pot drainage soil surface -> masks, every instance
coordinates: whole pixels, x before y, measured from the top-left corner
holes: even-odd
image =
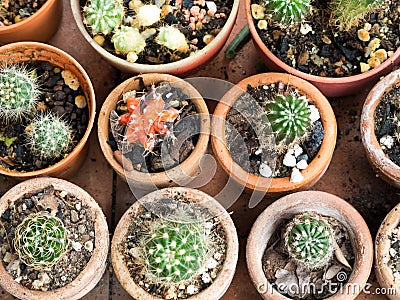
[[[14,24],[20,22],[34,14],[37,11],[45,4],[47,0],[20,0],[16,1],[6,0],[2,0],[0,3],[0,27]]]

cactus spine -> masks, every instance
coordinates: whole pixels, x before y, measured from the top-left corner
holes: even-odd
[[[83,8],[84,16],[85,14],[84,22],[89,26],[91,30],[93,35],[100,33],[106,35],[115,30],[121,25],[124,13],[124,9],[122,4],[120,0],[91,0],[89,4]]]

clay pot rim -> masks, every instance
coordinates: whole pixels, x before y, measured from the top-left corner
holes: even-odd
[[[392,89],[394,85],[400,83],[400,68],[390,73],[375,85],[369,93],[364,103],[361,116],[360,126],[363,145],[368,159],[373,166],[378,169],[390,180],[396,182],[400,182],[400,167],[397,165],[385,154],[380,146],[375,134],[375,111],[385,93]]]
[[[325,97],[316,87],[304,80],[291,74],[270,72],[255,75],[245,78],[228,91],[220,101],[213,114],[219,117],[213,119],[211,140],[214,154],[226,173],[242,185],[253,190],[274,193],[291,191],[312,183],[317,178],[324,173],[332,157],[336,142],[337,126],[334,113],[328,101]],[[314,159],[305,170],[301,170],[304,178],[300,183],[291,183],[289,177],[279,178],[266,178],[248,173],[235,162],[233,160],[227,148],[224,139],[225,125],[226,116],[236,99],[246,88],[248,84],[255,86],[279,82],[280,81],[286,84],[290,84],[297,89],[316,105],[319,110],[325,134],[321,147],[315,158],[319,157],[319,159]]]
[[[225,231],[227,248],[225,261],[217,277],[211,285],[199,293],[187,298],[191,300],[206,300],[219,299],[227,290],[233,278],[238,260],[239,246],[238,238],[234,223],[228,213],[219,202],[209,195],[201,191],[189,188],[181,187],[168,187],[148,194],[137,201],[126,211],[120,220],[115,230],[111,245],[111,256],[112,264],[116,277],[127,292],[133,297],[137,297],[141,299],[157,300],[161,299],[148,293],[138,285],[135,282],[131,277],[127,268],[123,260],[123,256],[118,249],[129,227],[129,222],[131,215],[137,213],[142,206],[141,203],[150,204],[159,201],[162,196],[167,195],[171,191],[177,191],[181,193],[187,193],[189,200],[209,209],[211,213],[220,216],[221,220],[221,224]]]
[[[101,149],[107,161],[118,174],[123,175],[129,180],[146,183],[150,180],[155,185],[161,185],[169,182],[174,177],[168,175],[180,170],[190,175],[189,169],[194,165],[197,157],[202,156],[207,150],[210,132],[211,123],[208,109],[200,93],[188,82],[178,77],[169,74],[151,73],[134,76],[129,78],[114,88],[109,94],[104,102],[99,115],[98,126],[98,137]],[[118,88],[125,87],[137,77],[141,77],[146,81],[156,82],[167,81],[172,83],[177,82],[182,82],[192,95],[191,99],[195,100],[194,104],[198,112],[202,116],[201,131],[199,138],[192,152],[183,162],[172,168],[166,171],[150,173],[145,173],[134,170],[133,171],[125,172],[122,165],[114,158],[113,153],[110,147],[107,143],[109,131],[109,111],[106,112],[104,107],[109,103],[117,101],[121,95],[118,91]],[[113,97],[118,95],[118,97]]]
[[[326,299],[337,300],[342,300],[355,299],[362,289],[369,277],[373,262],[373,244],[371,235],[367,225],[362,217],[356,209],[344,200],[332,194],[320,191],[304,191],[291,194],[283,197],[274,202],[261,213],[253,225],[251,229],[246,247],[246,262],[252,282],[264,299],[273,300],[284,300],[289,299],[278,292],[266,278],[262,269],[261,258],[267,245],[269,239],[266,241],[264,229],[267,227],[276,227],[279,220],[287,216],[306,211],[314,211],[329,216],[335,213],[340,216],[349,223],[349,227],[344,224],[350,235],[356,238],[351,241],[354,249],[357,245],[359,249],[355,251],[356,259],[353,266],[353,270],[347,283],[342,287],[343,293],[338,293]],[[267,292],[261,294],[260,289]],[[351,288],[356,285],[356,289]],[[259,245],[262,240],[262,246]],[[261,248],[262,251],[256,251]]]
[[[251,34],[253,40],[267,57],[268,57],[277,65],[284,70],[294,75],[305,79],[305,80],[314,82],[322,84],[346,84],[359,81],[364,79],[373,77],[383,70],[390,66],[395,67],[395,61],[400,58],[400,47],[395,51],[392,56],[387,59],[387,60],[377,67],[363,73],[355,75],[344,77],[325,77],[314,75],[309,74],[298,70],[286,64],[273,54],[263,42],[258,34],[254,24],[253,19],[251,13],[251,0],[245,0],[245,4],[247,23],[249,27]]]
[[[388,265],[388,263],[383,262],[383,258],[390,258],[389,250],[391,246],[389,238],[393,229],[397,228],[400,222],[400,204],[397,204],[386,216],[382,222],[377,233],[375,241],[375,273],[378,280],[380,286],[387,289],[391,288],[396,290],[395,293],[386,295],[391,299],[399,299],[400,291],[400,287],[395,283],[393,273],[391,269]]]
[[[175,69],[188,65],[194,64],[198,58],[208,54],[208,52],[218,44],[220,40],[224,39],[224,35],[229,35],[230,30],[230,24],[234,24],[239,8],[240,0],[233,0],[233,4],[231,12],[226,22],[216,37],[207,45],[203,49],[199,50],[194,54],[178,61],[164,64],[153,65],[149,64],[133,63],[127,61],[112,54],[96,43],[87,31],[83,23],[83,21],[80,6],[78,0],[72,0],[70,1],[74,19],[81,33],[90,45],[103,56],[113,61],[126,70],[129,69],[136,73],[167,73],[171,72]]]
[[[36,49],[44,50],[48,52],[52,52],[65,57],[78,69],[84,79],[87,86],[88,94],[87,104],[89,111],[89,118],[85,133],[81,139],[71,152],[65,157],[56,163],[45,168],[28,172],[21,172],[0,167],[0,174],[12,177],[24,178],[28,178],[40,176],[51,173],[59,169],[64,167],[72,162],[83,149],[89,138],[94,123],[96,112],[96,100],[94,88],[90,79],[90,78],[80,63],[69,54],[58,48],[44,43],[36,42],[18,42],[9,44],[0,47],[0,54],[4,50],[23,48]],[[58,63],[57,61],[51,61],[52,65]]]
[[[101,278],[106,268],[106,264],[109,246],[109,235],[107,222],[102,210],[96,201],[84,190],[80,187],[63,179],[48,177],[41,177],[27,180],[15,186],[5,193],[0,199],[0,215],[8,207],[8,203],[16,201],[23,195],[28,192],[36,191],[49,186],[53,186],[57,189],[64,190],[78,196],[81,201],[90,207],[95,219],[95,247],[92,253],[92,256],[86,266],[76,278],[68,284],[60,288],[47,292],[31,290],[17,283],[10,274],[6,271],[2,262],[0,262],[0,285],[6,290],[18,298],[31,300],[48,299],[72,300],[81,298],[92,289],[93,289]]]
[[[14,31],[26,25],[29,25],[29,23],[34,22],[37,18],[46,13],[49,8],[52,4],[54,2],[59,1],[61,0],[47,0],[43,6],[33,14],[27,18],[20,22],[12,24],[13,25],[4,26],[0,26],[0,33],[6,32],[9,31]]]

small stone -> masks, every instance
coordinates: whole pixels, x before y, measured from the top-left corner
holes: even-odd
[[[287,166],[288,167],[294,167],[296,164],[296,159],[294,155],[287,153],[286,153],[283,160],[283,165]]]
[[[79,220],[79,216],[77,212],[75,210],[71,210],[71,222],[73,223],[77,223]]]
[[[272,171],[268,164],[265,162],[264,162],[260,164],[259,171],[260,175],[264,177],[268,178],[272,176]]]
[[[389,135],[384,135],[386,136],[381,137],[379,142],[380,142],[381,147],[384,148],[391,149],[393,147],[394,143],[394,141],[393,137]]]
[[[298,66],[299,65],[306,65],[308,63],[309,59],[309,52],[307,51],[305,51],[301,53],[300,54],[297,59]]]
[[[203,273],[202,276],[202,281],[205,283],[209,283],[211,282],[211,278],[209,274],[207,273]]]
[[[215,2],[213,1],[206,1],[206,4],[207,8],[215,14],[217,11],[217,6]]]
[[[267,29],[268,25],[267,21],[265,20],[259,20],[257,24],[257,26],[260,30],[264,30]]]
[[[301,182],[302,180],[303,182],[304,177],[301,173],[299,169],[295,167],[295,168],[292,169],[291,177],[290,178],[290,182],[297,183]]]
[[[196,293],[196,290],[195,286],[191,284],[192,285],[187,286],[186,291],[187,294],[192,295]]]
[[[374,56],[378,58],[379,59],[381,63],[385,61],[388,57],[388,55],[385,49],[378,49],[378,50],[374,52]]]
[[[75,209],[78,211],[80,211],[82,206],[82,204],[78,202],[78,203],[75,204]]]
[[[206,261],[205,266],[206,268],[211,269],[216,268],[218,264],[218,263],[215,259],[211,258],[210,258]]]
[[[322,36],[322,40],[325,44],[330,45],[332,42],[329,38],[328,36],[324,35]]]
[[[361,73],[367,72],[371,68],[370,65],[363,62],[361,62],[360,65],[360,69]]]
[[[137,61],[138,57],[138,55],[137,54],[133,52],[129,52],[127,55],[126,61],[127,60],[128,62],[135,63]]]
[[[14,260],[14,256],[9,252],[6,252],[5,256],[3,257],[3,261],[6,263],[10,263],[13,258]]]
[[[364,30],[369,31],[371,30],[372,26],[371,24],[367,22],[367,23],[364,24]]]
[[[67,279],[67,277],[65,276],[61,276],[61,280],[65,282]]]
[[[214,255],[214,258],[219,261],[223,258],[223,256],[220,252],[216,252]]]
[[[294,155],[296,158],[303,153],[303,151],[302,147],[300,147],[297,143],[296,146],[295,144],[293,148],[294,152]]]
[[[313,123],[320,119],[320,114],[318,108],[314,105],[310,105],[308,106],[310,110],[310,117],[309,115],[311,122],[312,123]]]
[[[306,169],[308,166],[308,164],[306,160],[300,160],[296,165],[297,168],[301,170]]]
[[[89,240],[90,241],[85,242],[84,247],[87,251],[92,252],[94,248],[93,242]]]
[[[253,18],[257,20],[264,19],[265,15],[264,10],[265,12],[265,8],[263,6],[256,4],[252,4],[251,6],[251,10]]]
[[[164,299],[168,300],[172,299],[176,299],[177,296],[175,287],[173,286],[169,288],[168,289],[164,294]]]
[[[63,70],[61,73],[62,76],[66,85],[70,87],[71,89],[76,91],[79,88],[80,84],[77,76],[74,74],[69,70]]]
[[[361,41],[365,41],[365,42],[370,40],[370,35],[368,31],[364,29],[359,29],[357,32],[358,37]]]
[[[373,68],[374,68],[380,65],[381,64],[381,60],[380,62],[379,58],[375,57],[370,57],[372,58],[369,58],[367,62],[368,62],[368,65],[372,67]]]
[[[304,35],[305,35],[312,31],[312,27],[308,24],[306,23],[302,23],[301,25],[300,32]]]
[[[206,44],[212,43],[211,42],[215,37],[211,35],[207,34],[209,35],[205,35],[203,38],[203,42]]]
[[[78,108],[82,108],[86,107],[87,104],[85,96],[81,95],[79,95],[75,97],[75,104]]]
[[[378,38],[374,38],[373,41],[372,39],[368,45],[368,47],[370,50],[372,52],[379,48],[380,44],[380,41],[382,41]]]
[[[397,251],[395,249],[391,248],[389,249],[389,253],[391,257],[395,257],[397,253]]]
[[[81,225],[78,225],[78,231],[80,234],[84,234],[86,232],[86,228],[83,224],[79,224]]]
[[[82,246],[83,245],[78,242],[72,241],[71,243],[72,247],[75,251],[80,252],[82,247]]]

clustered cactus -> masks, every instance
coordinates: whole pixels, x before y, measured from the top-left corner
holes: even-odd
[[[16,228],[14,241],[14,247],[19,259],[27,265],[37,268],[50,266],[54,264],[67,252],[69,244],[67,236],[67,231],[62,222],[59,218],[52,216],[49,212],[43,211],[38,213],[32,214],[25,218]]]
[[[136,28],[125,26],[121,26],[121,28],[116,30],[113,36],[111,41],[114,43],[114,47],[117,53],[123,54],[123,55],[136,57],[136,59],[130,59],[131,63],[137,60],[137,54],[143,51],[146,45],[146,41],[140,33],[138,29]]]
[[[0,74],[0,116],[6,123],[10,122],[12,123],[20,121],[24,117],[29,116],[36,108],[36,107],[40,93],[38,87],[37,78],[34,72],[29,72],[27,69],[17,65],[10,65],[12,66],[7,66],[1,69]]]
[[[189,48],[185,38],[184,34],[180,32],[177,28],[170,26],[166,26],[160,28],[158,36],[156,38],[156,42],[161,45],[166,47],[172,50],[177,51],[184,53],[186,53],[187,52]]]
[[[30,146],[32,154],[33,153],[44,159],[51,159],[60,157],[68,151],[72,143],[72,132],[66,121],[50,113],[37,115],[35,119],[25,130],[28,143]]]
[[[271,125],[272,129],[276,135],[277,140],[289,143],[301,138],[311,124],[310,116],[311,112],[305,97],[299,97],[293,94],[285,96],[283,95],[277,95],[275,99],[266,103],[265,109],[267,118]]]
[[[200,270],[203,266],[207,257],[210,239],[203,222],[196,221],[187,223],[158,219],[151,224],[148,234],[144,235],[140,243],[143,251],[143,265],[153,280],[158,283],[179,283],[189,281],[193,276],[198,274]]]
[[[334,238],[333,231],[327,220],[321,215],[314,213],[298,214],[293,218],[285,228],[284,237],[284,241],[285,247],[289,255],[293,258],[296,263],[305,267],[311,270],[317,269],[326,266],[332,257],[334,249]]]
[[[265,0],[265,6],[270,16],[279,23],[288,25],[292,25],[296,23],[304,21],[305,17],[311,13],[312,6],[310,5],[311,0]]]
[[[118,28],[121,25],[124,13],[124,9],[122,4],[120,0],[91,0],[90,4],[86,5],[83,9],[85,17],[84,22],[91,28],[92,34],[96,35],[96,34],[100,33],[106,35]]]

